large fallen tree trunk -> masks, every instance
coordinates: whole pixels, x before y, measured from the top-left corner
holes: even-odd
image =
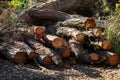
[[[63,18],[64,17],[60,15],[61,12],[59,13],[60,12],[57,13],[57,11],[69,12],[71,12],[76,11],[80,13],[85,11],[85,9],[87,9],[86,12],[91,10],[89,9],[91,8],[87,8],[88,6],[91,7],[95,5],[94,2],[95,4],[96,0],[83,0],[85,1],[81,0],[56,0],[52,1],[49,1],[45,3],[39,3],[35,5],[34,5],[28,9],[21,13],[20,18],[24,19],[26,22],[32,22],[32,20],[30,19],[32,19],[31,15],[34,16],[30,13],[33,13],[34,14],[32,10],[34,9],[39,10],[40,10],[41,14],[39,16],[46,18],[46,16],[49,17],[53,18],[51,17],[53,17],[57,19],[59,19],[57,18],[64,20],[62,19],[66,19],[65,17]],[[68,15],[67,20],[69,18],[70,18]],[[59,14],[59,15],[55,15],[57,14],[56,13]],[[51,13],[53,11],[53,12],[51,15]],[[51,11],[49,10],[53,10],[52,11]],[[56,14],[52,14],[54,13],[55,13]],[[84,14],[86,13],[81,13]],[[56,11],[54,11],[55,9]]]

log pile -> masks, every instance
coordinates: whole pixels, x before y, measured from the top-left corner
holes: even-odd
[[[71,23],[67,21],[63,21],[64,24],[60,25],[62,23],[57,22],[57,23],[53,25],[43,26],[42,25],[38,26],[32,25],[34,26],[30,26],[27,28],[20,29],[18,28],[14,29],[14,31],[11,30],[7,32],[8,31],[1,30],[0,34],[1,46],[0,51],[0,55],[4,56],[7,59],[19,64],[24,63],[25,63],[30,60],[34,60],[39,64],[46,66],[48,66],[52,64],[54,64],[58,66],[63,66],[66,64],[68,64],[73,65],[78,63],[83,64],[106,64],[111,65],[113,66],[118,64],[119,60],[119,59],[118,55],[114,53],[109,51],[111,46],[110,41],[105,39],[104,36],[103,31],[100,29],[95,27],[95,21],[92,17],[92,22],[88,20],[91,20],[91,18],[89,18],[85,20],[87,21],[81,21],[84,23],[80,23],[82,24],[76,26],[76,24],[75,23]],[[85,26],[89,23],[89,25]],[[92,25],[92,27],[89,26]]]
[[[15,27],[10,30],[1,30],[0,33],[0,56],[7,58],[7,59],[19,64],[25,63],[32,60],[39,66],[39,64],[41,65],[48,66],[52,64],[54,64],[58,66],[63,66],[66,64],[74,65],[79,63],[80,64],[97,64],[95,65],[101,64],[105,64],[113,66],[118,64],[119,60],[119,58],[117,54],[113,52],[110,51],[111,45],[110,41],[105,39],[104,31],[102,31],[102,29],[96,27],[96,26],[98,22],[93,18],[85,17],[77,15],[73,15],[65,13],[72,7],[75,9],[75,8],[79,8],[83,5],[79,6],[77,5],[75,6],[74,4],[78,2],[81,4],[81,0],[66,0],[65,2],[71,1],[69,2],[71,3],[75,3],[73,4],[62,5],[64,4],[58,1],[60,1],[64,2],[64,0],[55,0],[55,2],[52,2],[44,3],[41,5],[38,4],[34,6],[22,13],[20,17],[27,23],[31,24],[33,26],[23,27]],[[43,21],[45,23],[39,22],[43,20]],[[51,23],[51,20],[55,21]],[[94,0],[90,0],[88,1],[92,1]],[[58,3],[58,7],[56,7],[57,5]],[[65,12],[61,12],[61,11],[65,11]],[[50,18],[50,22],[48,21]],[[84,0],[87,1],[89,0]]]

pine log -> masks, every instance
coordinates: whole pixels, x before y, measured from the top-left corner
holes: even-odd
[[[14,62],[18,64],[22,64],[27,62],[28,58],[27,53],[20,49],[22,48],[14,46],[13,45],[9,45],[5,43],[1,45],[2,49],[1,48],[0,54],[7,59]]]
[[[101,29],[93,29],[91,30],[87,31],[83,31],[81,32],[89,37],[102,38],[103,37],[103,33]]]
[[[75,27],[79,29],[86,28],[86,29],[90,28],[94,28],[96,24],[94,19],[92,18],[85,17],[79,16],[80,17],[68,19],[60,23],[60,22],[56,24],[59,25],[72,27]]]
[[[52,61],[56,64],[54,65],[60,66],[64,66],[64,60],[63,62],[62,57],[57,54],[54,54],[52,57]]]
[[[29,33],[40,35],[43,35],[44,34],[46,29],[45,28],[44,26],[31,26],[33,27],[29,27],[27,31]]]
[[[45,44],[49,46],[54,48],[58,48],[62,47],[63,43],[63,39],[55,35],[46,34],[43,36],[43,40],[45,41]]]
[[[82,42],[84,41],[85,35],[81,32],[78,30],[74,28],[64,27],[58,27],[57,30],[56,34],[61,35],[65,35],[69,37],[70,36],[76,39],[77,41]]]
[[[57,54],[59,54],[62,58],[66,58],[70,56],[71,52],[70,48],[66,46],[61,46],[63,47],[59,48],[56,50]]]
[[[111,45],[110,41],[106,40],[102,40],[104,41],[92,42],[90,43],[97,46],[99,46],[105,50],[109,50],[111,46]]]
[[[13,45],[17,47],[20,47],[23,51],[27,53],[27,55],[29,58],[29,59],[33,60],[36,56],[36,55],[35,51],[26,44],[26,43],[18,41],[14,41]]]
[[[45,55],[42,54],[37,54],[36,59],[38,63],[46,66],[51,65],[52,61],[50,56],[48,55],[43,54]]]
[[[117,65],[119,62],[119,56],[115,53],[107,51],[102,51],[100,52],[100,56],[103,60],[104,58],[104,63],[105,63],[112,66]]]

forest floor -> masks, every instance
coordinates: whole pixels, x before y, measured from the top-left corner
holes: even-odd
[[[89,65],[75,65],[69,66],[71,65],[66,65],[63,67],[57,67],[53,65],[52,65],[48,67],[47,66],[45,70],[41,70],[34,65],[36,64],[30,63],[24,65],[20,65],[14,64],[8,61],[1,59],[0,60],[0,80],[120,80],[120,66],[119,64],[116,68],[104,67]]]

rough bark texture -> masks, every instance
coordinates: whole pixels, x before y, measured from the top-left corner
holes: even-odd
[[[44,12],[44,9],[49,10],[53,9],[52,10],[67,12],[78,11],[80,13],[81,12],[85,12],[83,10],[87,9],[86,5],[87,6],[93,6],[95,2],[95,0],[94,1],[92,0],[83,0],[85,1],[81,0],[55,0],[53,1],[49,1],[45,3],[41,3],[43,4],[39,3],[37,4],[28,9],[21,13],[20,18],[22,18],[27,22],[32,22],[30,14],[31,14],[33,9],[41,10],[41,14],[42,13],[41,16],[43,13],[45,14],[46,14],[46,12],[44,13]],[[49,17],[52,16],[50,17],[54,16],[54,14],[50,14],[48,15]],[[60,15],[55,15],[57,16],[62,16]],[[42,9],[43,11],[43,12],[42,12]]]

